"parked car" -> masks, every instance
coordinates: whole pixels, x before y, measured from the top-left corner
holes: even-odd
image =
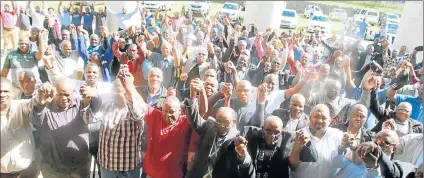
[[[308,23],[307,30],[309,32],[313,32],[316,30],[318,30],[325,35],[328,35],[330,31],[331,27],[330,22],[329,24],[329,19],[327,15],[316,15],[312,16]]]
[[[355,21],[362,21],[364,17],[369,24],[374,25],[378,24],[379,20],[379,12],[374,10],[360,10],[360,9],[355,11],[354,16]]]
[[[190,2],[187,7],[187,11],[190,11],[194,13],[192,14],[199,14],[208,15],[210,10],[210,1],[193,1],[195,2]]]
[[[336,20],[345,21],[347,18],[347,14],[345,10],[336,8],[337,9],[333,9],[333,11],[329,13],[329,18],[332,19]]]
[[[74,5],[78,5],[79,6],[81,2],[83,5],[84,6],[91,6],[91,1],[80,1],[82,2],[78,1],[74,3],[76,4]],[[94,5],[105,5],[105,1],[93,1],[94,3]]]
[[[319,7],[315,5],[309,5],[305,8],[304,13],[305,17],[308,18],[309,18],[316,15],[322,15],[323,13],[320,7]]]
[[[297,28],[298,22],[298,16],[296,10],[290,9],[284,9],[282,13],[280,25],[281,28],[290,28],[294,29]]]
[[[379,23],[381,25],[386,24],[386,22],[394,23],[398,23],[400,22],[400,18],[397,14],[391,13],[385,13],[382,15],[382,19],[381,17]]]
[[[174,1],[144,1],[144,7],[149,10],[152,11],[154,11],[158,9],[159,7],[162,10],[171,10],[173,6]]]
[[[231,20],[235,20],[240,19],[240,15],[239,17],[240,11],[241,10],[240,7],[242,7],[238,4],[236,3],[226,2],[222,5],[224,6],[219,10],[219,17],[221,17],[229,15],[229,16]]]

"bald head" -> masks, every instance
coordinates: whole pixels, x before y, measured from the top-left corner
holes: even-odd
[[[236,87],[236,94],[238,102],[242,104],[246,104],[250,102],[251,102],[252,96],[252,86],[250,82],[246,80],[243,80],[239,82]]]
[[[244,87],[248,88],[252,88],[252,87],[251,83],[247,80],[242,80],[237,84],[236,88]]]
[[[367,107],[361,104],[355,104],[355,106],[354,104],[350,110],[350,114],[349,115],[351,116],[359,111],[365,113],[365,115],[367,115],[368,109]]]
[[[180,103],[179,99],[177,97],[173,96],[169,96],[165,99],[164,104],[172,106],[170,105],[179,105]]]
[[[65,109],[69,107],[72,102],[75,89],[75,81],[72,79],[66,77],[58,79],[55,86],[56,88],[56,94],[55,99],[57,104],[61,109]]]
[[[341,85],[339,81],[333,80],[329,80],[329,82],[327,82],[325,86],[326,86],[327,89],[340,89],[341,87]]]
[[[389,144],[398,145],[399,143],[399,137],[396,132],[396,131],[391,130],[387,129],[385,129],[381,130],[381,131],[377,133],[376,137],[379,138],[384,138],[384,139],[389,141],[391,143]]]
[[[264,128],[266,129],[271,128],[275,128],[279,130],[282,130],[283,128],[283,123],[281,119],[279,117],[275,116],[270,116],[266,118],[264,122]]]
[[[220,107],[217,112],[216,117],[216,118],[220,118],[224,117],[228,119],[230,121],[235,121],[237,117],[237,114],[232,108],[228,107]]]
[[[315,113],[320,112],[328,116],[329,118],[330,116],[330,112],[328,107],[324,104],[319,104],[315,106],[314,106],[311,112],[311,113]]]
[[[296,94],[292,95],[292,96],[290,100],[290,102],[296,101],[300,102],[305,103],[305,97],[301,94]]]

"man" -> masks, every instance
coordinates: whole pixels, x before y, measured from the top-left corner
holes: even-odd
[[[143,169],[147,175],[147,177],[158,178],[179,177],[183,176],[184,163],[186,159],[190,131],[187,116],[182,114],[180,102],[175,96],[168,96],[164,102],[162,109],[162,112],[146,105],[147,104],[142,105],[146,110],[144,120],[148,128],[148,139],[147,149],[143,165]],[[200,101],[200,105],[207,107],[206,99]]]
[[[61,51],[56,51],[52,54],[48,55],[45,55],[43,60],[44,62],[49,79],[54,85],[58,78],[64,77],[68,77],[72,79],[82,80],[82,77],[84,65],[84,61],[76,50],[72,50],[71,42],[67,40],[63,40],[61,44]]]
[[[31,99],[35,93],[36,89],[36,86],[37,82],[34,73],[31,71],[24,70],[19,72],[19,83],[20,91],[15,95],[14,99],[16,100],[27,99]]]
[[[9,49],[9,41],[13,42],[12,43],[12,49],[16,49],[16,37],[14,31],[16,27],[17,10],[15,7],[13,1],[12,3],[12,10],[10,10],[10,8],[9,4],[4,4],[3,11],[0,15],[1,15],[2,26],[3,34],[3,45],[2,49],[5,51],[2,54],[2,56],[7,54],[7,49]]]
[[[200,78],[201,80],[205,80],[205,76],[206,70],[211,69],[217,70],[218,66],[218,62],[213,50],[213,45],[212,43],[208,43],[208,50],[201,48],[198,50],[196,58],[192,60],[181,61],[180,67],[183,67],[183,73],[187,74],[188,78],[185,85],[189,85],[192,79],[196,78]]]
[[[224,85],[221,91],[221,95],[224,95],[224,99],[221,99],[216,102],[208,103],[214,106],[210,110],[209,108],[207,113],[210,117],[212,115],[216,115],[217,110],[221,107],[230,107],[234,109],[237,113],[237,123],[236,127],[242,134],[245,126],[255,126],[259,127],[264,124],[262,120],[258,123],[254,121],[257,121],[255,116],[261,115],[260,113],[265,111],[265,100],[268,95],[268,92],[265,84],[258,88],[261,92],[258,91],[258,95],[257,102],[253,99],[252,92],[253,88],[249,81],[243,80],[237,84],[236,88],[235,93],[237,97],[232,99],[232,85],[228,83],[224,84]],[[259,96],[260,93],[266,96]],[[264,97],[266,98],[259,98]]]
[[[89,35],[92,35],[93,33],[93,23],[94,15],[90,8],[86,6],[84,14],[83,12],[82,15],[82,21],[83,25],[82,23],[84,29],[88,31]],[[82,12],[83,9],[83,4],[81,2],[80,6]]]
[[[39,173],[36,167],[35,161],[35,153],[34,151],[35,147],[32,130],[31,126],[29,122],[33,108],[36,104],[37,96],[31,99],[19,101],[13,100],[13,87],[11,82],[7,79],[2,77],[0,81],[1,83],[0,95],[1,103],[0,101],[1,121],[1,133],[2,138],[1,145],[1,177],[20,177],[37,178]]]
[[[171,45],[170,43],[166,42],[164,42],[161,46],[160,50],[162,54],[156,52],[152,52],[147,58],[144,62],[142,68],[144,79],[145,80],[147,79],[147,75],[150,69],[150,68],[155,67],[160,68],[163,72],[164,77],[163,84],[164,88],[168,88],[172,86],[176,83],[176,69],[179,65],[179,61],[181,61],[180,56],[181,55],[177,54],[176,47],[175,43]]]
[[[28,10],[29,10],[30,15],[32,19],[32,26],[35,27],[40,28],[44,27],[45,16],[47,15],[47,6],[45,2],[43,0],[42,3],[42,7],[38,6],[35,7],[35,11],[34,13],[32,1],[28,1],[28,6],[30,6]]]
[[[368,111],[366,107],[364,105],[360,104],[354,104],[350,110],[349,114],[349,118],[350,118],[349,122],[345,124],[341,124],[332,126],[334,128],[336,128],[345,133],[349,134],[350,137],[356,140],[358,144],[370,141],[372,141],[374,134],[364,127],[364,125],[368,115]],[[346,144],[342,144],[342,145],[339,149],[339,154],[345,153],[348,145]]]
[[[28,37],[24,37],[22,36],[19,40],[19,48],[16,50],[10,52],[6,57],[3,66],[2,73],[2,77],[6,77],[11,69],[12,75],[12,81],[14,87],[19,88],[18,77],[19,71],[24,70],[31,70],[35,75],[37,80],[39,78],[38,67],[38,61],[42,59],[43,54],[44,50],[44,44],[43,39],[40,39],[40,43],[39,50],[35,52],[31,51],[31,46]],[[44,36],[45,31],[39,33]]]
[[[267,177],[271,178],[282,177],[289,177],[290,170],[294,171],[299,166],[300,162],[315,162],[317,159],[317,152],[309,140],[309,138],[302,132],[298,132],[295,136],[292,133],[283,131],[283,124],[282,119],[275,116],[270,116],[265,119],[263,129],[252,127],[247,131],[246,138],[249,155],[258,155],[251,160],[256,170],[256,177]]]
[[[317,160],[313,163],[301,162],[299,167],[294,171],[292,176],[296,178],[313,177],[331,177],[332,173],[332,165],[331,161],[337,150],[341,142],[343,133],[337,129],[329,127],[331,121],[330,112],[329,108],[323,104],[318,104],[312,109],[310,117],[310,123],[308,127],[302,129],[303,133],[310,137],[311,143],[316,148],[317,152]]]
[[[416,133],[423,133],[423,124],[418,121],[410,118],[413,111],[413,108],[411,104],[407,102],[402,102],[398,104],[395,111],[393,111],[390,109],[386,109],[382,106],[380,106],[376,98],[375,91],[372,91],[371,97],[370,110],[373,114],[378,120],[377,125],[371,130],[374,132],[378,132],[382,130],[383,124],[385,121],[393,119],[394,122],[390,122],[393,127],[400,137],[407,134]]]
[[[31,17],[29,12],[27,12],[27,9],[29,9],[29,2],[26,7],[22,5],[20,5],[19,10],[17,22],[17,26],[19,26],[21,31],[20,30],[20,35],[27,35],[26,33],[28,32],[31,26],[32,17]]]
[[[277,109],[272,112],[272,115],[279,117],[282,120],[284,128],[282,129],[286,132],[290,132],[293,133],[309,125],[309,116],[304,113],[305,99],[303,95],[299,94],[295,94],[290,98],[290,103],[289,110],[281,109]]]
[[[127,64],[131,73],[135,78],[135,85],[137,86],[144,85],[147,78],[148,73],[144,74],[143,63],[147,57],[146,52],[147,54],[147,49],[145,48],[144,43],[137,44],[133,44],[129,45],[129,46],[126,53],[121,51],[119,46],[121,42],[121,40],[117,34],[115,34],[113,38],[114,38],[113,48],[112,46],[113,55],[118,59],[120,64]]]
[[[188,178],[193,178],[202,177],[207,178],[218,177],[227,178],[232,177],[236,178],[241,177],[255,177],[254,170],[251,162],[251,158],[246,149],[246,141],[237,142],[237,138],[238,132],[235,126],[236,124],[236,113],[233,109],[226,107],[222,107],[217,111],[216,119],[212,118],[205,121],[199,113],[200,108],[208,106],[201,103],[206,99],[206,93],[201,80],[196,79],[192,82],[190,92],[194,93],[195,92],[199,93],[199,104],[197,104],[197,99],[191,100],[186,100],[185,105],[187,106],[189,113],[189,121],[190,125],[195,132],[199,134],[200,140],[194,160],[193,165],[188,174]]]
[[[98,161],[101,166],[100,170],[102,177],[111,178],[120,175],[125,175],[125,177],[139,177],[141,168],[140,151],[139,149],[141,134],[143,130],[143,115],[146,111],[145,103],[136,90],[133,80],[134,79],[128,69],[128,65],[122,65],[119,74],[119,79],[114,81],[112,94],[115,99],[107,101],[100,98],[95,88],[88,86],[81,86],[80,91],[84,100],[84,108],[82,111],[83,118],[86,123],[90,123],[101,122],[99,141]],[[122,142],[122,144],[114,144],[114,143]]]
[[[353,152],[348,154],[341,160],[333,161],[333,165],[336,168],[341,168],[335,176],[335,177],[339,178],[348,178],[365,177],[369,178],[376,177],[408,177],[407,175],[411,173],[416,171],[414,165],[410,163],[398,161],[391,161],[390,156],[391,158],[395,145],[399,139],[394,131],[388,130],[383,130],[378,133],[376,139],[372,142],[366,142],[358,145],[355,139],[347,142],[353,151]],[[340,157],[343,155],[339,155]]]
[[[90,7],[92,12],[94,15],[95,23],[96,21],[95,28],[95,34],[100,35],[100,27],[102,26],[106,26],[107,24],[106,20],[107,16],[107,13],[105,12],[107,9],[106,5],[104,8],[100,7],[96,13],[94,10],[94,2],[92,2]]]
[[[341,86],[340,82],[334,80],[330,80],[325,84],[326,93],[322,93],[310,94],[305,90],[301,93],[306,97],[306,106],[314,106],[318,104],[325,104],[330,110],[330,114],[332,118],[331,125],[341,124],[345,124],[347,119],[348,110],[352,105],[357,104],[362,104],[368,107],[369,106],[370,94],[371,89],[375,87],[375,78],[370,78],[362,87],[363,91],[361,97],[359,101],[343,98],[339,96],[341,90]]]
[[[423,163],[423,134],[419,133],[412,133],[414,134],[409,134],[401,137],[397,146],[394,154],[393,159],[414,164],[418,167],[419,165]]]
[[[405,95],[395,94],[398,89],[402,87],[402,85],[398,82],[393,82],[392,85],[387,92],[387,97],[398,105],[399,103],[403,102],[407,102],[411,104],[412,106],[412,112],[410,118],[416,120],[421,123],[423,123],[424,111],[424,84],[422,83],[418,89],[418,96],[416,97],[407,96]]]
[[[88,130],[87,126],[84,122],[80,113],[83,103],[79,97],[74,97],[75,85],[75,81],[68,78],[60,78],[56,83],[55,89],[50,84],[46,83],[41,86],[38,92],[39,98],[34,108],[31,123],[40,130],[41,140],[40,150],[43,158],[41,168],[42,176],[46,178],[69,177],[88,177],[90,173],[90,155],[88,149]]]
[[[136,88],[138,92],[146,103],[150,106],[157,102],[156,101],[156,100],[163,97],[166,97],[167,91],[167,89],[162,85],[163,77],[162,71],[158,68],[152,68],[149,72],[147,83],[147,85],[140,86],[136,87]]]
[[[60,1],[58,7],[58,13],[61,26],[61,29],[69,29],[70,24],[72,23],[71,19],[71,15],[73,10],[73,3],[71,0],[68,8],[65,7],[64,6],[62,10],[62,1]]]

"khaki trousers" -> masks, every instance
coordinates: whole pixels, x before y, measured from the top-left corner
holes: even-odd
[[[4,42],[3,46],[4,50],[4,54],[7,55],[7,51],[9,46],[9,41],[12,41],[12,49],[16,49],[17,48],[16,41],[16,39],[17,41],[16,36],[14,32],[14,29],[12,29],[4,28],[3,31],[3,38]]]

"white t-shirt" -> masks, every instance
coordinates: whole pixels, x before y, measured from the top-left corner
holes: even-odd
[[[287,132],[295,132],[296,130],[297,124],[298,126],[299,119],[293,119],[290,117],[283,130]]]
[[[306,177],[314,178],[328,178],[332,177],[333,172],[332,163],[333,158],[338,155],[338,147],[341,143],[342,138],[343,136],[343,132],[339,130],[334,128],[328,127],[326,133],[321,139],[313,136],[308,127],[302,129],[304,133],[310,136],[311,143],[315,146],[318,154],[317,162],[301,162],[299,168],[294,171],[293,178],[308,178]]]
[[[276,90],[274,91],[273,91],[268,95],[266,99],[268,103],[267,104],[265,109],[265,113],[267,114],[271,113],[275,110],[279,108],[282,102],[286,100],[285,95],[285,91],[287,90]]]

